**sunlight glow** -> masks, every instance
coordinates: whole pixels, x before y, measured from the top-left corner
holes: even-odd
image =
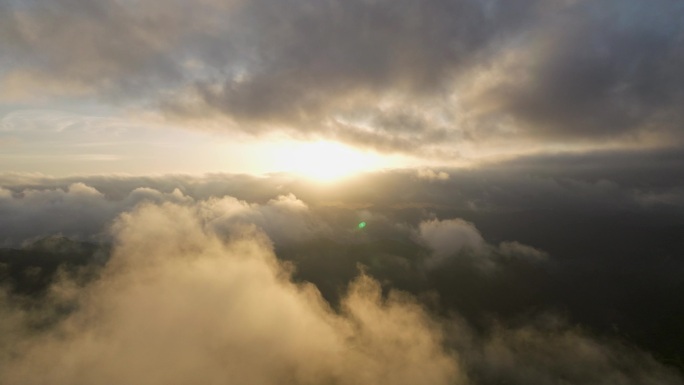
[[[339,143],[326,141],[316,142],[297,142],[282,146],[278,149],[274,160],[278,163],[278,168],[282,171],[295,173],[321,181],[331,181],[360,172],[376,170],[385,166],[382,156],[360,151],[353,148]]]

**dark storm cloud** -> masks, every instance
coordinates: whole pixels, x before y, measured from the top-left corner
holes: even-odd
[[[114,97],[128,106],[157,105],[170,116],[203,120],[211,126],[256,133],[283,130],[295,135],[322,136],[387,151],[398,151],[457,158],[459,144],[501,138],[529,140],[590,142],[602,139],[642,141],[652,144],[679,137],[683,91],[682,6],[678,1],[538,1],[432,0],[270,1],[130,2],[61,0],[47,3],[3,1],[0,6],[5,93],[43,92]]]

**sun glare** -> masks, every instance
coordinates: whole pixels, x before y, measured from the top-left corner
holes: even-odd
[[[338,143],[326,141],[300,142],[279,146],[274,161],[278,163],[277,168],[281,171],[291,172],[321,181],[331,181],[360,172],[378,169],[385,165],[381,156],[360,151]]]

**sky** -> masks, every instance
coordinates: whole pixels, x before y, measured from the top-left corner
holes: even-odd
[[[375,384],[421,385],[560,384],[684,384],[684,115],[684,2],[675,0],[0,0],[0,383],[23,384]]]
[[[424,165],[454,166],[539,153],[651,148],[681,145],[682,64],[682,5],[674,0],[641,1],[523,0],[510,2],[489,0],[362,0],[325,2],[297,0],[205,1],[59,1],[4,1],[0,5],[1,22],[0,99],[2,171],[40,172],[51,175],[97,174],[99,170],[126,174],[228,172],[264,173],[281,171],[286,153],[263,159],[271,149],[330,141],[367,158],[371,169]]]

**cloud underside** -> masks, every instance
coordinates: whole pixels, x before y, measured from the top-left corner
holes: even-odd
[[[216,224],[214,211],[199,204],[145,204],[118,217],[111,229],[115,244],[111,259],[98,278],[83,287],[66,277],[54,284],[40,306],[26,309],[4,297],[1,312],[0,380],[9,384],[81,384],[104,383],[180,384],[191,382],[271,384],[438,384],[554,383],[560,379],[569,384],[678,384],[681,379],[645,354],[591,338],[550,316],[514,328],[498,326],[487,336],[477,335],[458,317],[441,318],[431,314],[410,294],[394,290],[383,293],[380,283],[362,273],[350,284],[338,310],[331,309],[313,284],[292,282],[292,268],[276,259],[267,237],[252,225],[225,232]],[[455,221],[445,225],[466,230],[468,223]]]
[[[39,97],[98,98],[105,103],[155,110],[173,120],[186,121],[188,126],[242,131],[254,134],[285,131],[294,136],[330,138],[387,151],[458,156],[460,144],[567,144],[604,146],[607,138],[619,144],[648,145],[681,141],[681,105],[684,98],[682,4],[667,0],[645,3],[637,1],[588,1],[362,0],[319,2],[303,0],[257,1],[138,2],[60,0],[48,3],[4,1],[0,5],[0,49],[13,59],[0,61],[3,100],[19,101]]]

